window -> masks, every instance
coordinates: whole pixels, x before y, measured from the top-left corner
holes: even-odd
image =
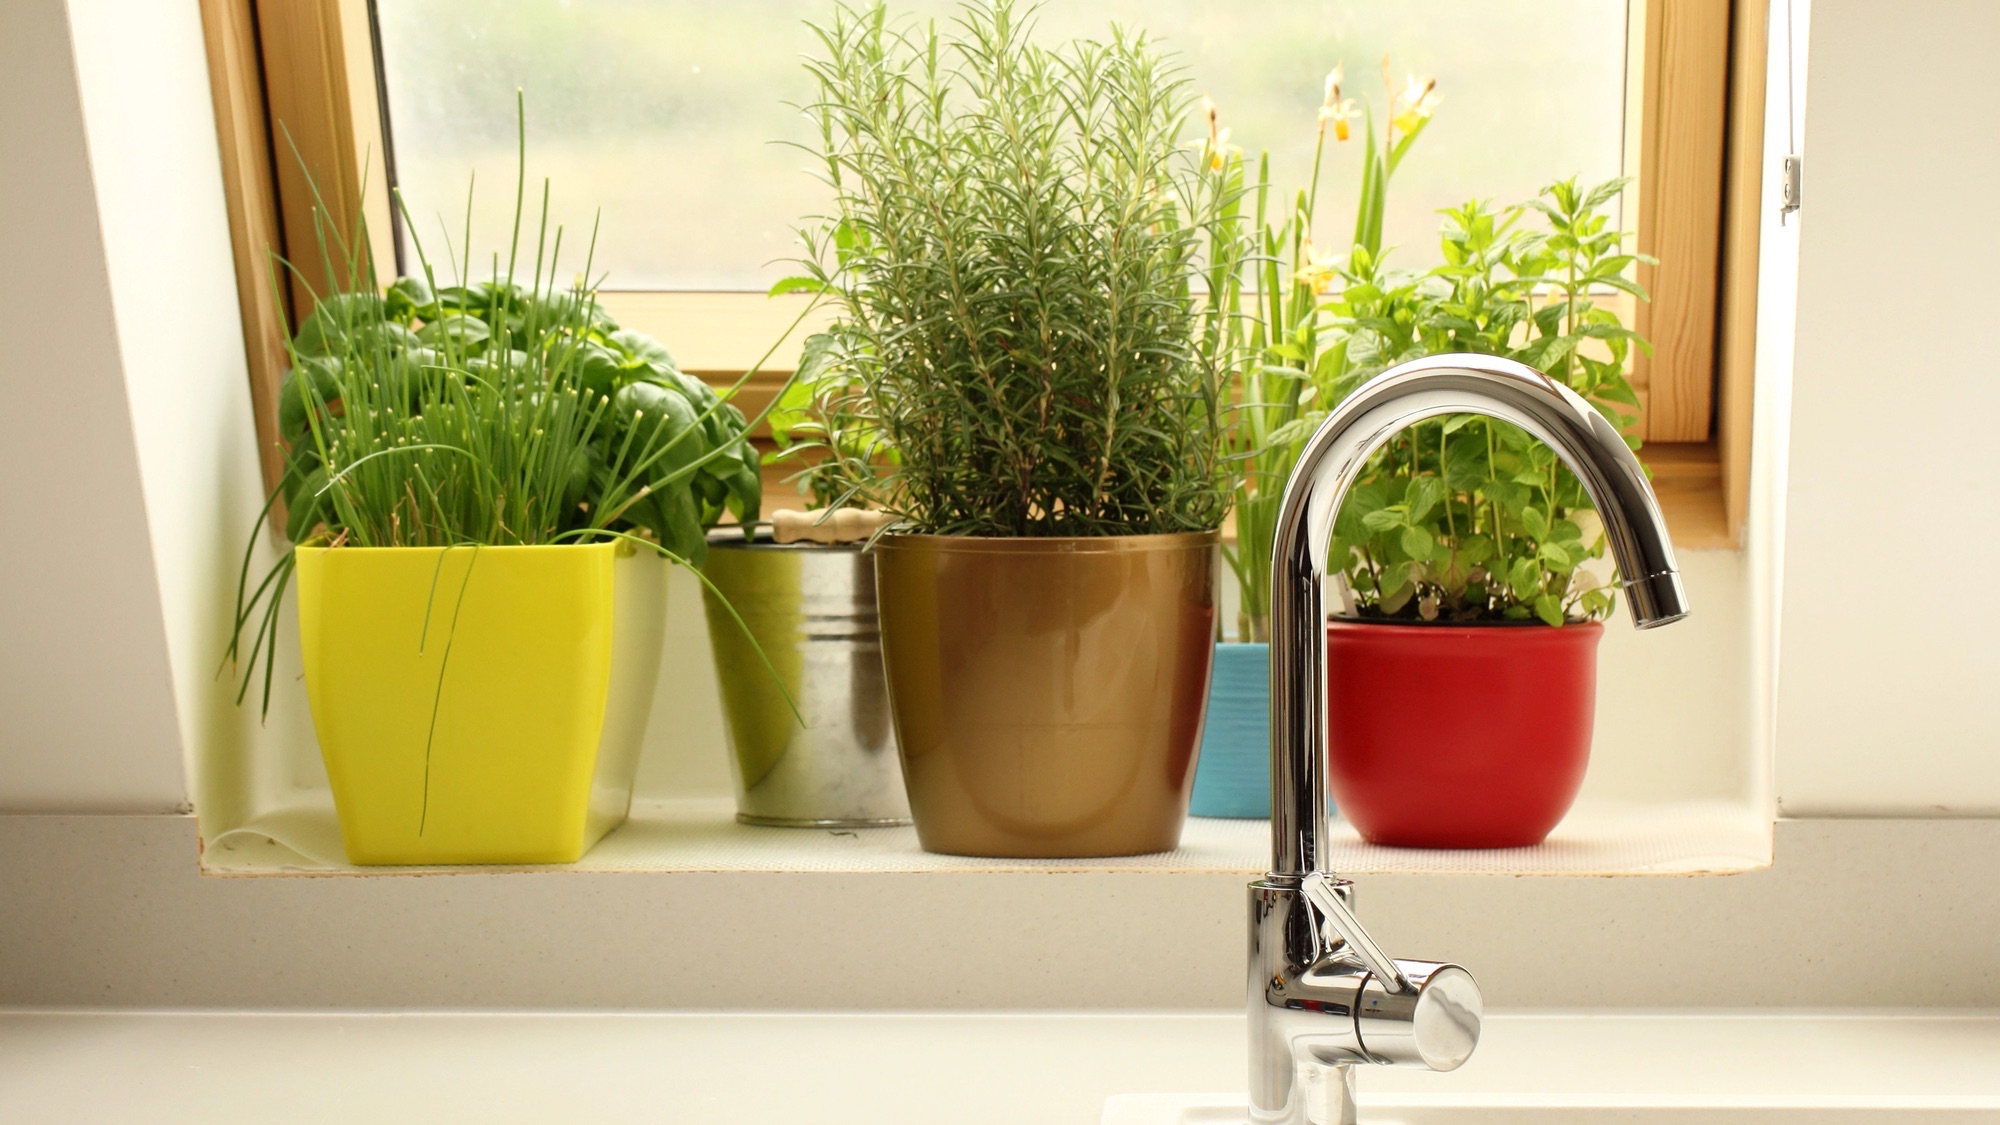
[[[513,201],[515,88],[526,91],[530,183],[552,180],[554,214],[576,247],[601,213],[597,267],[614,316],[663,340],[689,370],[717,378],[741,374],[796,315],[798,306],[760,295],[796,251],[792,231],[825,197],[793,143],[813,141],[793,104],[811,93],[798,56],[814,47],[804,20],[824,14],[834,0],[520,0],[205,0],[239,239],[254,238],[259,220],[284,248],[313,245],[297,150],[343,215],[366,198],[376,259],[412,262],[412,232],[435,264],[461,233],[469,176],[474,178],[475,248],[504,247]],[[1348,93],[1381,104],[1385,54],[1398,84],[1406,72],[1438,76],[1445,105],[1394,183],[1387,239],[1409,265],[1436,255],[1436,209],[1473,196],[1518,201],[1555,176],[1636,176],[1622,219],[1663,265],[1642,277],[1656,299],[1634,315],[1659,349],[1634,375],[1647,406],[1640,426],[1669,509],[1705,503],[1701,519],[1676,519],[1682,540],[1728,539],[1719,447],[1746,430],[1716,393],[1743,317],[1742,236],[1725,237],[1725,185],[1750,178],[1749,207],[1755,208],[1754,166],[1726,175],[1730,150],[1756,153],[1762,74],[1731,73],[1731,57],[1762,68],[1763,0],[1546,0],[1535,4],[1464,0],[1293,0],[1253,7],[1217,0],[1063,0],[1038,13],[1043,36],[1101,35],[1112,20],[1144,29],[1184,55],[1192,91],[1211,95],[1236,144],[1271,152],[1276,185],[1306,183],[1323,79],[1330,65],[1345,63]],[[1351,207],[1358,146],[1329,145],[1321,183],[1323,237],[1338,248]],[[392,175],[415,219],[415,230],[393,235],[386,200]],[[950,18],[952,0],[899,0],[892,9],[921,18]],[[1730,117],[1731,87],[1756,93],[1756,106]],[[260,177],[270,202],[258,211]]]
[[[831,0],[717,4],[703,0],[569,0],[494,5],[477,0],[376,0],[382,67],[398,185],[434,247],[442,235],[435,217],[461,215],[470,171],[482,186],[474,241],[490,246],[506,242],[516,150],[515,89],[527,92],[532,182],[552,177],[558,215],[571,231],[589,230],[593,208],[603,208],[599,264],[612,290],[760,291],[791,271],[781,261],[796,252],[792,226],[825,206],[826,191],[802,168],[811,161],[795,148],[816,139],[796,108],[813,92],[799,56],[816,48],[805,20],[831,10]],[[1073,0],[1045,7],[1036,19],[1043,37],[1102,36],[1112,20],[1145,29],[1185,55],[1190,90],[1212,96],[1238,144],[1272,150],[1277,184],[1307,184],[1323,77],[1345,59],[1348,93],[1383,104],[1381,60],[1390,55],[1399,87],[1407,73],[1441,76],[1446,105],[1397,183],[1388,239],[1416,258],[1435,259],[1435,211],[1473,194],[1510,200],[1528,197],[1553,173],[1605,180],[1621,170],[1627,11],[1623,0],[1566,0],[1540,5],[1532,22],[1486,0],[1409,0],[1391,5],[1351,1],[1278,3],[1247,19],[1242,5],[1206,0]],[[1359,144],[1329,145],[1323,192],[1336,225],[1356,181]],[[951,20],[955,0],[904,0],[897,7],[918,19]]]

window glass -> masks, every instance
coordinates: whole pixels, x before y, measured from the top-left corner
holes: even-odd
[[[595,271],[611,289],[755,290],[791,272],[795,225],[826,208],[826,191],[808,172],[814,158],[784,143],[814,139],[795,105],[812,89],[798,59],[815,45],[803,21],[829,16],[831,0],[376,0],[396,171],[425,253],[443,274],[446,243],[460,244],[468,181],[475,181],[473,249],[485,256],[505,246],[513,202],[515,88],[526,93],[531,204],[548,176],[567,269],[580,269],[593,218],[602,216]],[[1617,175],[1621,164],[1627,10],[1623,0],[1051,0],[1037,13],[1041,38],[1102,37],[1112,21],[1143,28],[1185,57],[1192,92],[1212,97],[1235,145],[1272,154],[1275,181],[1289,193],[1306,184],[1326,72],[1343,63],[1348,95],[1382,106],[1384,56],[1398,88],[1410,73],[1436,78],[1442,102],[1393,184],[1385,239],[1409,267],[1436,260],[1436,210],[1475,196],[1506,203],[1526,198],[1549,180],[1577,174],[1592,182]],[[1350,234],[1360,142],[1327,145],[1317,240],[1339,249]],[[956,5],[943,0],[902,0],[896,13],[948,18]],[[1197,110],[1187,125],[1190,139],[1205,131]]]

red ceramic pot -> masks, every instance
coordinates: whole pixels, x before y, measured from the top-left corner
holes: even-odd
[[[1334,620],[1329,623],[1328,649],[1330,788],[1336,806],[1369,843],[1428,848],[1500,848],[1538,845],[1568,811],[1585,775],[1594,716],[1595,654],[1603,627],[1595,622],[1552,627],[1538,624],[1442,625]]]

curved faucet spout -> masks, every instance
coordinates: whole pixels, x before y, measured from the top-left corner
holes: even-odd
[[[1372,379],[1343,401],[1309,439],[1283,493],[1276,523],[1271,590],[1272,878],[1289,883],[1322,868],[1325,833],[1327,700],[1325,615],[1322,594],[1334,521],[1342,501],[1374,451],[1413,423],[1442,415],[1464,413],[1488,415],[1514,423],[1553,448],[1581,480],[1603,522],[1634,622],[1644,629],[1685,617],[1687,606],[1667,532],[1642,466],[1613,425],[1579,395],[1522,363],[1483,354],[1444,354],[1401,364]]]
[[[1642,629],[1678,620],[1688,612],[1667,532],[1641,465],[1613,426],[1581,397],[1524,364],[1496,357],[1453,353],[1400,364],[1367,383],[1339,405],[1308,441],[1282,496],[1276,523],[1271,590],[1272,869],[1250,888],[1249,990],[1251,1119],[1259,1125],[1305,1125],[1311,1119],[1299,1078],[1301,1065],[1331,1065],[1325,1120],[1341,1125],[1355,1121],[1351,1066],[1364,1063],[1452,1069],[1470,1057],[1479,1037],[1484,1002],[1470,973],[1450,963],[1391,960],[1367,934],[1351,909],[1351,885],[1325,877],[1327,761],[1327,642],[1322,595],[1333,525],[1342,501],[1376,449],[1415,422],[1446,414],[1479,413],[1512,422],[1551,446],[1578,476],[1599,511],[1635,623]]]

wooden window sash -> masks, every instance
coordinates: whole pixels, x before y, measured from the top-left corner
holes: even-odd
[[[1737,0],[1732,31],[1728,157],[1726,169],[1718,347],[1716,354],[1716,446],[1725,535],[1732,545],[1740,542],[1748,511],[1760,238],[1763,200],[1765,107],[1771,10],[1770,0]]]
[[[200,0],[215,108],[222,169],[261,468],[266,490],[275,488],[284,468],[278,439],[277,391],[286,363],[284,326],[291,315],[289,297],[274,299],[268,251],[283,251],[256,18],[250,0]]]
[[[1632,25],[1643,29],[1642,112],[1637,160],[1637,247],[1660,261],[1637,270],[1638,279],[1653,298],[1638,308],[1635,328],[1653,344],[1653,353],[1635,358],[1633,382],[1645,391],[1641,436],[1651,442],[1707,442],[1711,436],[1727,114],[1731,0],[1634,0]]]

